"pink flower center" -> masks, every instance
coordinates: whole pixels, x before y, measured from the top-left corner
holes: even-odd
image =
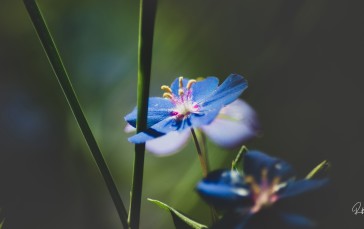
[[[245,182],[250,184],[253,195],[254,204],[252,208],[250,209],[251,213],[255,213],[262,209],[262,208],[267,207],[271,205],[278,200],[278,197],[277,192],[280,188],[280,186],[279,181],[280,181],[279,177],[274,178],[271,183],[268,181],[267,176],[267,169],[263,169],[262,171],[262,175],[260,184],[257,183],[252,176],[246,176],[245,178]]]
[[[195,102],[192,99],[192,91],[191,86],[197,81],[195,80],[189,80],[186,86],[187,87],[184,87],[183,82],[183,77],[179,77],[179,85],[178,96],[172,93],[172,92],[171,88],[165,85],[164,85],[160,88],[166,92],[163,94],[163,98],[170,99],[175,105],[174,109],[170,112],[171,116],[175,116],[178,119],[183,119],[185,118],[192,113],[197,113],[199,110],[199,105]]]

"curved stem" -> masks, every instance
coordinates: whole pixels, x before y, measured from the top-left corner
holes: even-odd
[[[196,131],[192,128],[191,127],[191,131],[194,141],[197,151],[199,159],[203,173],[203,176],[206,177],[210,170],[209,169],[208,159],[207,154],[207,150],[205,138],[204,134],[200,131]],[[217,222],[218,218],[218,214],[215,208],[211,205],[210,206],[212,222]]]
[[[195,131],[194,128],[191,128],[191,131],[193,138],[197,151],[199,160],[201,165],[203,176],[206,177],[209,171],[208,165],[207,163],[206,156],[202,150],[197,136]]]
[[[237,168],[237,164],[241,161],[243,160],[243,154],[245,150],[245,153],[248,152],[248,149],[244,144],[240,149],[236,157],[232,162],[231,170],[237,170],[235,171],[239,170]]]
[[[122,200],[116,186],[111,174],[101,152],[89,126],[89,125],[80,105],[67,73],[52,37],[50,33],[40,10],[35,0],[24,0],[24,3],[27,10],[48,58],[56,76],[68,102],[80,128],[91,152],[100,171],[108,189],[117,210],[120,219],[124,228],[128,228],[127,219],[127,213]]]

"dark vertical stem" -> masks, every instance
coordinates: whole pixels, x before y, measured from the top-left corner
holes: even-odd
[[[198,154],[199,159],[203,173],[203,176],[206,177],[210,170],[209,168],[206,143],[206,138],[204,134],[199,130],[195,130],[191,127],[191,131],[194,141]],[[218,218],[218,214],[215,208],[211,205],[210,204],[210,209],[212,221],[213,223],[217,222]]]
[[[150,79],[152,59],[152,53],[153,39],[155,16],[156,12],[157,0],[140,0],[139,29],[138,66],[138,82],[137,107],[138,111],[137,120],[137,133],[144,131],[147,127],[148,100],[149,94]],[[130,228],[135,229],[139,228],[141,201],[143,177],[144,164],[145,148],[145,144],[135,144],[135,156],[133,172],[133,179],[131,197],[129,219],[129,224]]]
[[[127,213],[114,181],[100,150],[85,117],[69,78],[52,37],[49,31],[39,8],[35,0],[24,0],[25,6],[29,14],[37,33],[52,67],[62,89],[74,115],[86,141],[90,150],[101,173],[114,203],[124,228],[127,228]]]
[[[195,133],[200,146],[203,157],[203,158],[205,161],[208,173],[210,170],[210,168],[208,156],[208,152],[206,144],[206,138],[205,134],[200,130],[202,129],[195,129]]]
[[[200,142],[199,144],[198,138],[194,129],[192,128],[191,127],[191,131],[196,148],[198,155],[199,160],[201,165],[203,176],[206,177],[208,173],[208,167],[205,155],[204,154],[201,149]]]

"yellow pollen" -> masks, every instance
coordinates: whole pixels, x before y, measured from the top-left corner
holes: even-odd
[[[278,185],[280,181],[280,177],[276,176],[278,177],[274,177],[273,182],[272,180],[272,185]]]
[[[255,194],[259,194],[261,190],[259,185],[256,182],[254,178],[255,177],[250,176],[246,176],[245,178],[245,182],[251,185],[252,190],[254,193]]]
[[[272,195],[273,193],[278,191],[279,187],[280,177],[276,176],[278,177],[274,177],[271,184],[271,188],[270,191]]]
[[[180,96],[184,94],[184,91],[181,87],[178,91],[178,93]]]
[[[263,182],[267,182],[268,178],[268,170],[269,169],[265,168],[264,169],[263,168],[261,172],[262,180]]]
[[[172,97],[173,97],[171,93],[166,92],[163,94],[163,98],[172,99]]]
[[[179,79],[179,88],[182,89],[183,87],[183,76],[180,76]]]
[[[196,83],[196,80],[192,79],[188,81],[186,88],[189,90],[194,83]]]
[[[164,92],[172,93],[172,91],[170,87],[166,85],[162,85],[164,86],[161,86],[161,90],[166,91]]]

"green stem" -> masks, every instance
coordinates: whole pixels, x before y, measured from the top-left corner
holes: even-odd
[[[202,154],[204,159],[206,163],[208,173],[210,171],[210,167],[208,157],[208,153],[206,143],[206,137],[204,133],[199,129],[196,129],[195,131],[197,138],[197,140],[200,144]]]
[[[196,148],[198,155],[199,160],[201,165],[203,176],[204,177],[206,177],[209,171],[207,161],[203,151],[202,150],[198,140],[198,138],[194,129],[192,128],[191,127],[191,131]]]
[[[203,172],[203,176],[206,177],[210,170],[208,160],[206,143],[205,136],[201,131],[197,129],[196,131],[192,128],[191,127],[191,131],[194,141],[198,154],[198,155]],[[218,218],[218,214],[215,208],[211,205],[210,204],[210,209],[212,221],[213,223],[217,222]]]
[[[124,228],[127,228],[127,213],[114,181],[100,150],[88,124],[71,83],[65,68],[63,64],[55,44],[46,24],[41,12],[35,0],[24,0],[24,3],[27,10],[48,58],[56,76],[74,115],[92,154],[101,173],[109,191],[118,213],[121,221]]]
[[[248,149],[244,144],[240,149],[236,157],[232,162],[231,170],[237,170],[235,171],[239,170],[237,168],[237,164],[241,161],[243,160],[243,155],[244,151],[247,152],[248,152]]]
[[[148,99],[149,95],[150,79],[152,59],[152,55],[153,37],[155,17],[156,12],[157,0],[140,0],[139,29],[138,65],[138,81],[137,104],[138,113],[137,116],[137,133],[144,131],[147,127]],[[129,217],[128,219],[130,228],[135,229],[139,228],[141,201],[143,177],[144,164],[145,148],[145,144],[135,144],[135,157],[133,171],[133,176],[131,196]]]

